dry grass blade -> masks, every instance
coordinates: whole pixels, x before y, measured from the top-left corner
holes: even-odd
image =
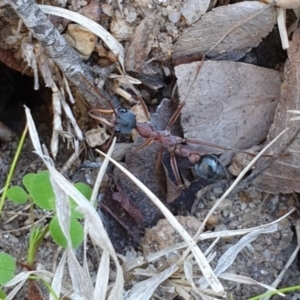
[[[204,276],[214,291],[214,292],[222,294],[224,290],[220,282],[215,275],[205,257],[193,239],[181,225],[173,215],[157,197],[141,182],[121,165],[117,162],[111,158],[108,159],[114,164],[140,188],[159,209],[166,218],[175,229],[181,236],[185,240],[194,256]],[[100,151],[98,152],[105,156],[107,155]]]
[[[124,70],[124,49],[122,45],[107,31],[101,26],[92,20],[91,20],[84,16],[77,13],[63,8],[46,5],[39,5],[39,7],[44,13],[59,16],[68,19],[77,23],[85,27],[93,33],[102,39],[104,42],[118,58]]]
[[[235,274],[225,273],[224,273],[219,276],[219,277],[226,280],[230,280],[236,282],[243,283],[251,285],[253,285],[255,284],[260,286],[270,291],[277,291],[276,289],[271,286],[264,284],[260,283],[253,279],[245,276]],[[279,292],[277,294],[284,297],[285,295]]]
[[[112,287],[112,289],[108,298],[109,299],[118,300],[123,298],[123,273],[115,252],[111,242],[104,227],[99,215],[93,206],[70,182],[50,164],[51,159],[43,154],[36,129],[29,110],[30,109],[25,109],[30,136],[34,147],[37,153],[42,159],[49,170],[51,177],[61,189],[63,193],[65,193],[75,201],[79,208],[79,210],[85,217],[88,232],[94,243],[104,250],[107,251],[114,261],[116,268],[116,280]],[[74,255],[73,251],[68,251],[68,255],[69,267],[73,268],[74,274],[76,275],[80,267]],[[83,295],[82,295],[86,299],[90,298]],[[84,274],[83,270],[79,273]]]
[[[158,274],[157,274],[150,278],[140,282],[134,285],[130,291],[129,296],[124,298],[127,300],[146,300],[150,299],[156,289],[161,283],[167,279],[174,273],[178,270],[178,266],[174,265],[173,265],[162,272]]]
[[[106,295],[105,291],[107,291],[109,278],[108,276],[109,264],[109,254],[108,252],[104,250],[102,254],[102,255],[99,267],[97,274],[96,282],[95,284],[94,299],[101,300],[105,300]]]
[[[195,238],[197,238],[203,230],[205,225],[207,221],[212,215],[213,213],[219,205],[232,191],[246,174],[252,167],[263,154],[266,150],[272,146],[284,133],[288,131],[288,128],[284,130],[274,139],[266,146],[262,149],[259,153],[246,167],[235,180],[229,188],[217,202],[216,200],[216,202],[207,215],[200,228],[195,236]]]
[[[64,252],[62,256],[59,264],[56,270],[52,281],[51,286],[56,295],[60,295],[61,291],[63,274],[66,261],[66,252]],[[49,300],[55,300],[54,296],[51,294],[49,298]]]
[[[52,279],[53,275],[51,272],[50,272],[42,270],[35,271],[37,270],[33,271],[28,271],[22,272],[15,276],[14,278],[4,285],[4,287],[11,287],[15,285],[16,285],[14,288],[5,299],[8,300],[13,300],[19,291],[23,286],[30,276],[33,275],[37,276],[48,282]]]
[[[274,288],[277,288],[281,281],[284,275],[292,263],[296,258],[300,249],[300,220],[297,220],[295,228],[296,229],[297,239],[297,246],[293,252],[285,266],[276,279],[272,284],[273,289]],[[262,300],[269,300],[271,296],[265,296],[267,297],[263,297]]]
[[[277,224],[271,224],[273,225],[262,226],[260,229],[253,231],[239,240],[239,242],[234,245],[227,250],[220,258],[216,267],[214,271],[217,276],[219,276],[223,273],[231,266],[235,259],[238,253],[257,238],[260,234],[273,232],[277,230]],[[207,287],[207,283],[202,278],[199,280],[199,284],[200,284],[202,289],[208,288]]]

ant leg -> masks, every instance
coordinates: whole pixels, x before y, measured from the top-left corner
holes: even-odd
[[[231,147],[221,146],[216,144],[203,141],[192,139],[184,139],[184,142],[188,144],[196,144],[209,147],[220,149],[226,151],[226,150],[238,152],[243,153],[254,156],[257,155],[254,153],[249,151],[232,148]],[[268,155],[264,155],[262,156],[267,156],[268,158]]]
[[[105,119],[106,118],[102,118],[95,113],[96,112],[98,112],[110,114],[115,113],[116,112],[109,110],[104,111],[106,110],[95,109],[91,109],[93,110],[89,111],[89,115],[93,118],[98,120],[104,125],[111,127],[113,127],[113,124]]]
[[[184,188],[184,186],[180,176],[178,168],[176,159],[175,154],[176,153],[172,152],[170,153],[171,157],[171,166],[176,179],[177,184],[179,188]]]
[[[182,109],[185,104],[185,100],[187,99],[196,80],[196,78],[197,78],[201,68],[204,61],[205,56],[202,56],[202,58],[200,62],[198,67],[197,68],[196,73],[188,89],[187,94],[184,101],[181,103],[169,121],[167,127],[166,131],[170,131],[170,127],[174,124],[178,117],[181,112]]]
[[[139,146],[133,151],[136,151],[141,150],[143,148],[148,146],[153,143],[153,139],[149,139],[151,138],[148,139]]]
[[[158,152],[156,160],[155,173],[158,173],[159,168],[161,163],[162,163],[162,159],[163,149],[161,146]]]
[[[166,131],[170,132],[170,127],[175,123],[179,116],[184,105],[185,105],[185,101],[181,103],[172,116],[169,121],[167,125]]]

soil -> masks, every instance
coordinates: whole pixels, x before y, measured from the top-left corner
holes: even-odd
[[[109,166],[106,181],[107,187],[101,191],[103,200],[99,205],[99,210],[117,252],[124,254],[133,247],[137,250],[147,247],[155,251],[162,249],[167,246],[157,238],[157,233],[144,235],[146,229],[155,226],[162,217],[153,205],[142,195],[137,196],[126,180]],[[0,95],[1,102],[0,111],[0,120],[17,134],[11,142],[1,142],[0,147],[0,188],[3,188],[18,142],[18,137],[25,125],[23,109],[24,104],[32,108],[33,116],[37,125],[41,140],[49,147],[52,131],[51,93],[45,88],[36,93],[32,88],[33,82],[31,78],[0,65],[1,84]],[[271,234],[261,235],[239,253],[235,261],[227,271],[231,273],[248,276],[259,282],[271,285],[285,265],[297,245],[295,230],[295,223],[299,216],[297,211],[293,215],[279,223],[278,230]],[[207,224],[207,230],[220,231],[254,227],[271,222],[285,214],[294,206],[298,210],[299,202],[298,195],[269,195],[250,188],[227,197]],[[0,222],[0,251],[9,253],[19,261],[25,261],[29,232],[29,208],[15,205],[11,201],[6,201]],[[169,207],[175,215],[193,217],[202,222],[212,206],[228,187],[228,182],[211,188],[201,197],[197,198],[197,193],[203,181],[193,187],[193,194],[184,195],[190,198],[187,205],[182,197]],[[252,50],[243,60],[251,59],[252,63],[271,68],[280,68],[286,57],[286,52],[273,50],[278,46],[278,31],[276,27],[260,46]],[[45,169],[42,163],[33,152],[30,139],[27,138],[11,184],[21,185],[23,175],[30,173]],[[67,176],[72,182],[83,181],[92,185],[99,165],[84,167],[86,160],[93,161],[92,149],[87,151],[68,171]],[[37,252],[36,262],[42,264],[46,270],[52,270],[59,255],[58,247],[47,236]],[[247,299],[266,291],[256,285],[239,284],[222,280],[229,297],[236,299]],[[300,273],[298,258],[296,258],[283,277],[279,287],[285,287],[299,284]],[[227,249],[236,244],[239,238],[226,238],[219,241],[215,247],[216,255],[211,264],[214,269],[218,259]],[[155,98],[160,99],[171,90],[170,77],[162,83],[166,87],[155,93],[144,85],[142,92],[149,100]],[[131,188],[133,203],[137,208],[126,209],[118,203],[116,193],[124,193],[128,196],[127,188]],[[72,149],[66,150],[66,144],[61,142],[59,154],[56,160],[56,167],[60,169],[72,153]],[[160,40],[169,35],[174,40],[180,35],[172,22],[165,24],[168,32],[163,32]],[[167,56],[168,44],[166,38],[165,45],[153,49],[153,56]],[[90,268],[96,274],[98,264],[95,260],[94,251],[90,246],[89,258]],[[204,253],[212,241],[202,241],[198,245]],[[288,294],[285,299],[300,299],[300,292]],[[42,210],[35,208],[34,212],[37,221],[44,214]],[[166,204],[166,195],[163,196],[161,186],[155,186]],[[80,246],[76,253],[80,261],[83,255]],[[137,8],[130,6],[127,18]],[[20,294],[14,299],[25,299],[25,289],[24,294]],[[276,57],[267,57],[267,53],[277,53]],[[175,233],[170,230],[166,234],[173,238]],[[45,218],[42,223],[46,224],[49,220]],[[175,237],[173,243],[180,242]],[[154,162],[157,155],[152,154]],[[148,185],[153,184],[150,177]],[[152,105],[154,111],[157,105]],[[140,222],[139,216],[140,212],[142,217]],[[174,1],[175,8],[178,1]],[[144,206],[137,206],[142,202]],[[280,299],[279,296],[271,299]],[[167,239],[169,244],[171,239]]]

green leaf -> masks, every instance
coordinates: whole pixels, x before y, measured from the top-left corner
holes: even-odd
[[[23,184],[28,192],[30,193],[31,191],[31,187],[33,180],[36,175],[37,174],[31,173],[29,173],[25,175],[22,180]]]
[[[14,258],[10,255],[3,252],[1,252],[0,255],[0,285],[2,285],[6,283],[12,279],[13,278],[16,267],[16,264]]]
[[[0,290],[0,300],[4,300],[7,296],[7,295],[1,288]]]
[[[29,197],[29,196],[23,188],[18,186],[14,186],[10,188],[9,188],[7,192],[7,198],[14,202],[18,204],[24,204],[27,200]]]
[[[49,175],[49,171],[41,171],[36,174],[33,179],[30,188],[30,194],[35,204],[44,209],[49,210],[54,210],[55,208],[55,197],[51,184]]]
[[[90,199],[92,194],[92,190],[90,186],[84,183],[80,182],[79,182],[74,185],[88,200]],[[77,206],[78,206],[75,201],[71,198],[70,199],[71,215],[73,218],[77,218],[79,219],[84,217],[81,213],[76,210]]]
[[[60,227],[57,216],[54,216],[51,221],[50,224],[50,233],[54,241],[60,246],[64,248],[68,247],[67,246],[67,241]],[[82,243],[84,234],[83,228],[81,224],[75,219],[71,217],[70,232],[71,240],[73,248],[76,248]]]

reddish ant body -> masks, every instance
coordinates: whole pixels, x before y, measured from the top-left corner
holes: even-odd
[[[146,141],[137,148],[136,151],[150,145],[153,141],[158,143],[168,150],[171,156],[171,164],[178,186],[182,188],[184,186],[181,179],[176,160],[175,154],[183,157],[187,157],[192,164],[195,165],[195,169],[199,176],[211,179],[215,179],[223,176],[225,172],[223,167],[216,157],[212,155],[207,155],[198,151],[193,150],[189,144],[197,144],[216,147],[226,150],[224,147],[196,140],[188,140],[171,134],[170,128],[177,119],[184,105],[183,102],[178,108],[168,123],[166,130],[163,131],[155,129],[149,122],[143,123],[136,122],[136,117],[133,112],[123,107],[119,107],[118,109],[113,109],[110,113],[115,113],[116,117],[114,121],[114,130],[119,133],[130,133],[135,128],[141,137],[146,138]],[[90,112],[90,116],[101,121],[104,124],[112,126],[112,124],[99,116],[95,113],[100,112],[103,114],[104,110],[98,109],[92,109]]]

